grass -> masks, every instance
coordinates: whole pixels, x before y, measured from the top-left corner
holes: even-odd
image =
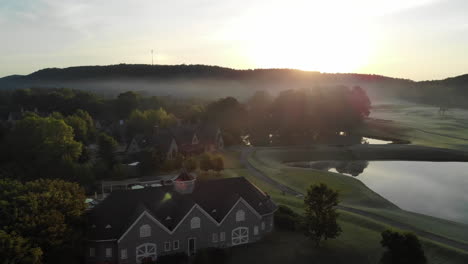
[[[468,111],[461,109],[451,109],[443,116],[438,113],[438,108],[436,107],[414,104],[389,104],[385,105],[379,105],[373,108],[371,112],[371,118],[375,119],[393,121],[391,122],[381,122],[374,120],[370,120],[367,127],[360,132],[368,135],[393,137],[397,136],[400,138],[409,140],[415,144],[429,146],[464,150],[468,150]]]
[[[345,211],[339,210],[340,215],[338,221],[344,232],[336,239],[326,241],[321,249],[314,248],[313,243],[300,233],[276,231],[259,242],[229,249],[229,263],[303,263],[378,263],[383,250],[380,244],[380,233],[390,227],[385,224],[366,217]],[[343,203],[362,209],[372,210],[377,213],[403,221],[415,221],[428,228],[433,228],[436,224],[446,234],[450,233],[463,232],[459,227],[450,226],[445,223],[441,226],[439,221],[445,221],[402,211],[386,200],[373,192],[359,181],[349,177],[333,173],[312,172],[308,170],[290,168],[277,161],[282,157],[293,157],[298,158],[301,154],[296,153],[298,149],[285,151],[279,147],[259,150],[249,157],[254,166],[263,171],[268,171],[269,175],[297,190],[302,191],[313,182],[324,182],[340,191]],[[225,161],[230,159],[229,164],[234,164],[223,172],[222,177],[244,177],[269,194],[276,203],[288,206],[301,215],[304,211],[302,199],[290,195],[284,194],[272,186],[251,175],[247,169],[243,168],[240,162],[236,161],[240,156],[239,152],[233,151],[225,151]],[[422,244],[430,263],[451,263],[455,264],[468,263],[468,253],[426,240],[421,238]]]
[[[322,182],[339,192],[342,204],[348,206],[374,213],[393,220],[413,226],[419,229],[426,230],[439,235],[456,240],[468,242],[468,230],[467,225],[460,224],[445,220],[401,210],[390,202],[371,190],[361,182],[354,178],[336,173],[326,172],[309,169],[295,168],[287,166],[281,163],[281,159],[294,157],[298,160],[307,160],[308,156],[307,152],[302,149],[285,148],[281,149],[264,149],[255,151],[249,158],[250,163],[279,182],[289,186],[298,191],[305,193],[308,186]]]

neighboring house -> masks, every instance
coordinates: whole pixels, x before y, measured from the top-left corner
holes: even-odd
[[[198,249],[212,247],[229,247],[254,242],[273,229],[273,214],[277,208],[271,198],[244,178],[231,178],[202,181],[196,181],[194,177],[183,172],[171,186],[153,187],[138,190],[114,191],[103,201],[90,211],[87,232],[86,263],[147,263],[155,260],[162,255],[182,252],[193,256]]]
[[[139,153],[143,151],[150,151],[157,150],[164,154],[166,159],[171,160],[175,158],[179,152],[179,147],[173,135],[170,130],[164,129],[156,129],[152,136],[137,135],[131,140],[126,149],[126,154],[134,154]]]
[[[153,134],[148,136],[146,135],[136,135],[130,142],[125,150],[127,154],[135,154],[144,151],[150,151],[157,149],[166,155],[166,159],[170,160],[175,158],[179,153],[186,156],[195,155],[205,152],[211,152],[224,149],[224,143],[221,132],[219,128],[207,126],[203,127],[185,126],[179,126],[171,128],[158,128],[156,125]]]
[[[223,150],[224,146],[224,142],[221,131],[219,128],[211,126],[203,126],[205,127],[200,127],[197,131],[200,138],[200,142],[203,146],[205,152],[213,152],[219,150]]]

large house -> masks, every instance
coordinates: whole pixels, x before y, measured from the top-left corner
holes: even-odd
[[[127,154],[133,154],[150,150],[157,149],[164,154],[166,159],[171,159],[175,158],[177,154],[190,155],[199,154],[203,152],[212,152],[218,150],[222,150],[224,147],[224,142],[220,129],[212,126],[203,126],[199,127],[189,126],[179,126],[171,128],[159,128],[156,126],[152,135],[147,136],[143,135],[138,135],[133,138],[128,145],[126,151]]]
[[[277,208],[270,197],[244,178],[231,178],[201,181],[197,181],[191,174],[183,173],[170,185],[133,190],[114,191],[103,201],[90,211],[88,225],[88,237],[86,249],[86,263],[148,263],[155,260],[162,255],[177,253],[185,253],[192,256],[201,248],[215,247],[224,248],[254,242],[273,229],[273,214]]]

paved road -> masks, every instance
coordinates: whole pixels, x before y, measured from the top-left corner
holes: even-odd
[[[376,214],[361,210],[350,207],[342,206],[338,206],[338,209],[346,211],[370,218],[379,222],[381,222],[396,228],[413,232],[419,236],[443,244],[468,252],[468,244],[457,241],[434,234],[414,227],[403,223],[398,222]],[[273,186],[287,194],[299,197],[304,197],[304,194],[293,189],[271,178],[255,167],[249,162],[247,158],[249,154],[253,152],[255,148],[253,147],[246,147],[242,149],[241,162],[243,165],[251,174]]]

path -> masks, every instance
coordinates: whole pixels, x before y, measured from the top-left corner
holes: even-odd
[[[339,205],[338,209],[356,214],[370,218],[377,221],[394,227],[399,229],[406,230],[413,232],[419,236],[424,238],[430,240],[443,244],[468,252],[468,244],[450,239],[445,237],[434,234],[394,220],[372,213],[362,210],[350,207]],[[254,176],[264,181],[287,194],[299,197],[304,197],[304,194],[293,189],[271,178],[255,167],[248,161],[248,155],[254,151],[254,147],[247,147],[242,149],[241,160],[242,165]]]

